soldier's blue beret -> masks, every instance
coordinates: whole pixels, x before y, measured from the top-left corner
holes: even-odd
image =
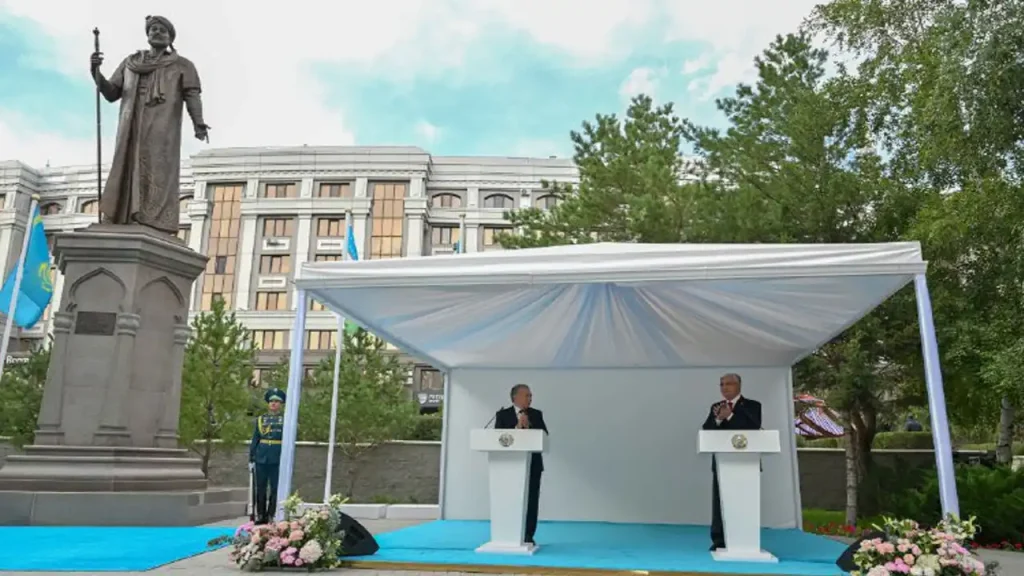
[[[272,388],[267,390],[264,396],[265,402],[269,403],[270,402],[275,400],[284,403],[286,398],[286,393],[278,388]]]

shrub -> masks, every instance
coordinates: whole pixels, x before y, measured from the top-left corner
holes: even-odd
[[[976,538],[976,543],[983,546],[993,544],[1020,544],[1024,530],[1024,469],[1015,471],[1007,466],[989,467],[960,465],[955,469],[961,516],[981,518],[981,529]],[[919,487],[894,492],[886,507],[900,516],[918,519],[926,525],[933,525],[942,519],[937,476],[934,471],[923,472],[923,481]]]
[[[878,449],[892,449],[897,450],[902,449],[906,450],[908,449],[929,450],[933,449],[932,432],[883,432],[877,434],[874,440],[873,448]]]
[[[441,437],[443,421],[439,414],[430,414],[428,415],[422,415],[415,418],[415,424],[411,432],[405,440],[424,441],[440,441]]]

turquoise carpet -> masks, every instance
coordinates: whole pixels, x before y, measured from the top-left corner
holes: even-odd
[[[681,571],[715,574],[773,574],[799,576],[840,576],[844,574],[834,563],[845,549],[845,545],[827,538],[805,533],[799,530],[762,530],[762,546],[780,559],[778,564],[759,563],[717,562],[710,556],[708,526],[694,526],[598,523],[580,522],[541,522],[535,537],[541,548],[534,556],[479,554],[473,550],[489,539],[489,523],[484,521],[436,521],[375,536],[381,548],[374,556],[348,558],[369,563],[373,562],[485,566],[568,568],[616,570]]]
[[[0,571],[89,572],[145,571],[211,550],[206,542],[217,537],[235,533],[232,528],[182,527],[152,528],[146,527],[0,527],[0,540],[3,544],[4,553],[0,555]]]

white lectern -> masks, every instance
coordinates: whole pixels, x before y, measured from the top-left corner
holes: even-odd
[[[775,430],[711,430],[699,432],[698,450],[702,453],[710,453],[715,456],[725,542],[726,546],[711,553],[717,561],[778,562],[777,558],[768,552],[761,549],[761,455],[780,452],[779,432]]]
[[[533,554],[538,547],[524,542],[525,521],[529,472],[532,453],[543,452],[547,449],[547,435],[544,431],[535,429],[477,429],[471,431],[470,449],[487,453],[489,464],[490,511],[491,540],[475,550],[482,553]]]

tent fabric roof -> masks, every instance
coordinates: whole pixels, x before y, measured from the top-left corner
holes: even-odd
[[[438,368],[669,368],[790,365],[848,327],[926,269],[918,243],[819,245],[666,245],[601,243],[510,251],[497,251],[416,258],[302,264],[295,284],[328,307]]]

